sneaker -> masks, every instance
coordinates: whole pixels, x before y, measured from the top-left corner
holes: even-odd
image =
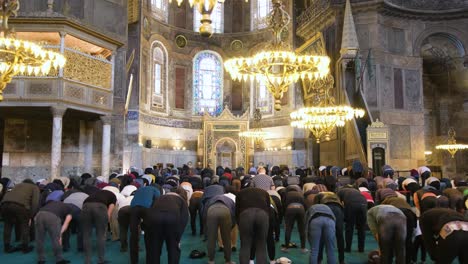
[[[301,253],[305,254],[308,253],[309,250],[305,248],[302,248],[301,251]]]
[[[46,264],[46,261],[38,261],[37,264]]]
[[[225,251],[224,250],[224,247],[219,247],[218,251],[221,252]]]
[[[70,261],[65,259],[62,260],[55,263],[58,264],[66,264],[70,263]]]
[[[236,252],[237,250],[235,246],[231,248],[232,253],[233,252]]]
[[[281,251],[287,253],[289,252],[289,249],[286,247],[281,247]]]

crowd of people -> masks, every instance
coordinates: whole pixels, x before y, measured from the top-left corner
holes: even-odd
[[[121,254],[128,254],[129,263],[138,263],[142,233],[145,247],[146,263],[179,263],[181,253],[180,244],[189,221],[192,235],[203,235],[209,263],[215,263],[216,248],[223,253],[225,263],[232,263],[232,254],[237,251],[237,239],[240,238],[239,260],[240,264],[255,263],[277,263],[276,243],[281,243],[281,255],[286,256],[292,249],[308,255],[309,263],[346,263],[346,253],[353,251],[353,237],[357,229],[357,252],[368,253],[369,263],[415,263],[427,261],[426,253],[435,263],[448,264],[458,258],[459,263],[468,263],[468,221],[467,208],[468,187],[465,177],[450,179],[433,177],[429,168],[423,167],[411,170],[410,176],[398,177],[390,166],[384,166],[381,176],[375,176],[356,160],[351,167],[321,166],[317,170],[300,168],[292,172],[285,166],[266,166],[252,167],[247,171],[242,168],[195,168],[185,165],[181,168],[154,166],[141,171],[133,167],[124,175],[111,174],[108,179],[85,173],[79,177],[59,177],[51,182],[45,179],[34,182],[28,179],[18,184],[6,178],[0,178],[0,213],[4,223],[3,236],[5,254],[20,251],[26,254],[34,250],[31,241],[35,241],[38,264],[46,263],[44,246],[47,234],[50,240],[57,264],[69,263],[62,255],[63,251],[70,251],[70,237],[76,237],[77,252],[83,252],[85,264],[91,264],[94,228],[98,263],[106,263],[105,243],[108,238],[119,241]],[[366,232],[371,232],[380,247],[376,250],[366,248]],[[292,242],[291,237],[295,224],[299,235],[299,246]],[[168,260],[161,260],[162,247],[165,242]],[[13,246],[12,232],[21,245]],[[284,240],[282,244],[280,231],[284,229]],[[197,250],[191,257],[202,257]]]

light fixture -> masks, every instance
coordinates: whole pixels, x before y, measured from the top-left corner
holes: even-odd
[[[322,82],[323,86],[321,87],[316,87],[317,94],[315,97],[315,102],[313,107],[305,107],[291,113],[290,116],[292,120],[290,124],[292,127],[309,129],[315,137],[318,144],[323,137],[326,141],[330,141],[330,135],[335,127],[343,127],[346,123],[348,121],[354,118],[360,118],[364,116],[365,112],[363,109],[355,108],[345,105],[336,105],[334,97],[330,95],[331,90],[333,87],[333,78],[331,75],[326,78],[326,81]]]
[[[424,151],[424,154],[427,155],[432,155],[432,151]]]
[[[0,15],[2,18],[0,45],[0,101],[3,101],[3,92],[7,85],[7,84],[11,82],[13,77],[17,75],[40,76],[49,74],[51,68],[57,69],[64,66],[66,61],[63,55],[43,49],[40,45],[24,40],[16,39],[13,32],[8,27],[8,18],[11,16],[16,16],[19,9],[19,1],[15,0],[3,0],[0,4]]]
[[[275,110],[281,110],[281,99],[291,84],[296,83],[299,79],[306,80],[311,80],[323,79],[328,75],[329,71],[330,58],[326,56],[298,55],[285,43],[283,41],[283,35],[291,19],[287,12],[283,9],[283,4],[281,0],[273,0],[273,9],[267,19],[268,26],[273,31],[274,37],[273,43],[265,49],[260,51],[251,57],[242,57],[229,59],[224,64],[225,68],[230,74],[232,79],[241,81],[254,80],[264,83],[269,91],[273,96],[275,100]]]
[[[253,121],[253,128],[246,131],[239,132],[239,136],[242,137],[249,138],[254,140],[254,143],[257,148],[259,147],[263,139],[267,137],[270,134],[267,132],[262,130],[261,128],[261,124],[262,114],[261,115],[260,109],[256,108],[253,114],[254,123]]]
[[[201,15],[202,16],[200,21],[201,25],[199,31],[200,35],[205,37],[209,37],[213,34],[213,30],[211,16],[213,10],[217,3],[224,3],[225,0],[188,0],[189,4],[192,9],[194,6]],[[178,6],[180,7],[183,2],[183,0],[176,0]],[[169,0],[169,3],[172,3],[172,0]],[[246,3],[249,0],[245,0]]]
[[[457,144],[455,137],[456,135],[455,130],[451,127],[448,132],[448,144],[445,144],[437,145],[435,149],[446,150],[450,153],[452,158],[454,158],[455,155],[458,150],[461,150],[468,149],[468,145],[466,144]]]

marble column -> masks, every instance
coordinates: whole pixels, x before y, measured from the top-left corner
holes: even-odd
[[[112,116],[101,116],[101,120],[103,123],[102,145],[102,159],[101,174],[107,181],[110,173],[110,148],[111,126]]]
[[[84,168],[85,172],[93,174],[92,168],[93,162],[93,140],[94,126],[94,122],[90,121],[87,121],[85,127],[85,135],[84,162]]]
[[[62,130],[62,119],[65,112],[66,108],[62,106],[55,106],[50,108],[53,115],[52,141],[51,148],[51,180],[60,176],[60,169],[61,160]]]

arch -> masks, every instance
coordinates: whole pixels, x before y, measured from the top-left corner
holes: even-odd
[[[151,84],[146,88],[151,90],[147,93],[150,97],[150,109],[157,112],[162,112],[167,113],[168,107],[168,52],[165,46],[162,42],[156,40],[151,43],[151,47],[150,49],[151,53],[149,57],[150,63],[150,76]]]
[[[193,115],[202,115],[206,112],[212,115],[217,115],[221,113],[222,108],[224,80],[223,63],[222,58],[217,52],[206,50],[196,54],[193,60]]]
[[[231,138],[227,137],[223,137],[215,142],[213,150],[213,157],[215,157],[216,162],[216,166],[228,167],[232,168],[236,167],[237,163],[239,159],[239,148],[235,140]],[[224,149],[226,143],[226,148]]]
[[[413,56],[419,57],[421,54],[421,50],[423,42],[429,37],[433,35],[439,35],[444,36],[453,41],[456,41],[453,43],[459,43],[455,45],[463,50],[463,54],[468,54],[467,44],[468,46],[468,32],[463,32],[455,28],[450,27],[446,26],[434,26],[423,31],[419,35],[414,42],[413,47]]]

